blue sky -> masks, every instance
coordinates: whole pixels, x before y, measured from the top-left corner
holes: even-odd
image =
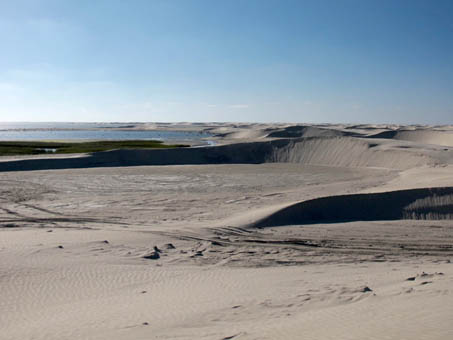
[[[453,1],[341,0],[332,1],[250,0],[227,0],[65,1],[15,1],[0,1],[0,121],[238,121],[283,122],[414,123],[443,124],[453,122]]]

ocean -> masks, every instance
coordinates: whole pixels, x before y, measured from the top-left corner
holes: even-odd
[[[210,137],[210,134],[196,131],[174,131],[152,130],[127,130],[137,125],[136,123],[68,123],[64,122],[60,123],[0,123],[0,141],[39,140],[142,140],[181,141],[195,141]],[[122,128],[126,130],[119,130],[117,128]]]

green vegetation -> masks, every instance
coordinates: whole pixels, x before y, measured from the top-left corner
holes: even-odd
[[[162,141],[146,140],[125,140],[123,141],[101,141],[79,142],[57,142],[23,141],[4,141],[0,142],[0,156],[19,155],[30,155],[56,153],[60,154],[77,153],[86,153],[113,150],[114,149],[138,149],[161,148],[187,147],[187,145],[165,145]]]

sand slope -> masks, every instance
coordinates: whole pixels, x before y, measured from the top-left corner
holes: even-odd
[[[296,125],[294,126],[290,126],[280,129],[274,129],[266,136],[273,138],[290,138],[313,137],[329,137],[348,136],[355,135],[352,133],[334,129],[328,129],[320,127],[306,126]]]
[[[134,150],[117,150],[95,153],[80,157],[33,158],[0,162],[0,171],[15,171],[80,168],[123,166],[156,165],[211,164],[256,164],[273,162],[284,163],[297,163],[309,165],[322,165],[346,167],[381,167],[395,169],[407,169],[417,166],[438,164],[443,162],[448,164],[453,158],[444,156],[445,152],[442,148],[434,149],[421,149],[390,142],[347,137],[309,137],[294,139],[280,139],[262,142],[239,143],[217,146],[197,148]]]
[[[436,130],[419,129],[415,130],[405,130],[387,131],[375,134],[369,137],[376,138],[392,139],[401,140],[405,140],[414,142],[422,144],[432,144],[448,146],[453,146],[453,131],[447,130],[448,131]]]
[[[253,224],[253,226],[262,227],[319,223],[332,223],[350,221],[374,221],[383,220],[416,219],[432,220],[453,219],[453,187],[445,188],[427,188],[376,193],[332,196],[324,197],[306,201],[289,206]]]

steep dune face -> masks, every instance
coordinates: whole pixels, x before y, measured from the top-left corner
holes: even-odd
[[[395,139],[398,140],[403,140],[426,144],[431,144],[447,146],[453,146],[453,131],[431,130],[421,129],[416,130],[403,130],[387,131],[383,132],[370,136],[372,138]]]
[[[387,144],[383,145],[372,143],[364,139],[347,137],[314,137],[313,138],[283,139],[263,142],[243,143],[201,148],[162,149],[146,150],[116,150],[91,154],[85,157],[73,158],[31,159],[16,161],[0,162],[0,171],[13,171],[74,168],[125,166],[158,165],[209,164],[254,164],[275,162],[346,167],[379,167],[393,169],[405,169],[428,164],[433,164],[437,161],[428,154],[407,149],[399,149]]]
[[[380,193],[344,195],[319,198],[302,202],[286,207],[267,217],[253,224],[254,227],[265,227],[302,224],[347,222],[357,221],[398,220],[405,219],[432,220],[453,219],[453,186],[444,188],[429,188],[395,191]]]
[[[290,142],[286,145],[282,147],[274,149],[270,160],[274,162],[286,162],[316,165],[338,166],[345,167],[380,167],[394,169],[406,169],[434,162],[429,156],[423,154],[410,152],[410,150],[400,150],[393,148],[384,148],[361,139],[344,137],[338,137],[336,138],[306,138]]]

